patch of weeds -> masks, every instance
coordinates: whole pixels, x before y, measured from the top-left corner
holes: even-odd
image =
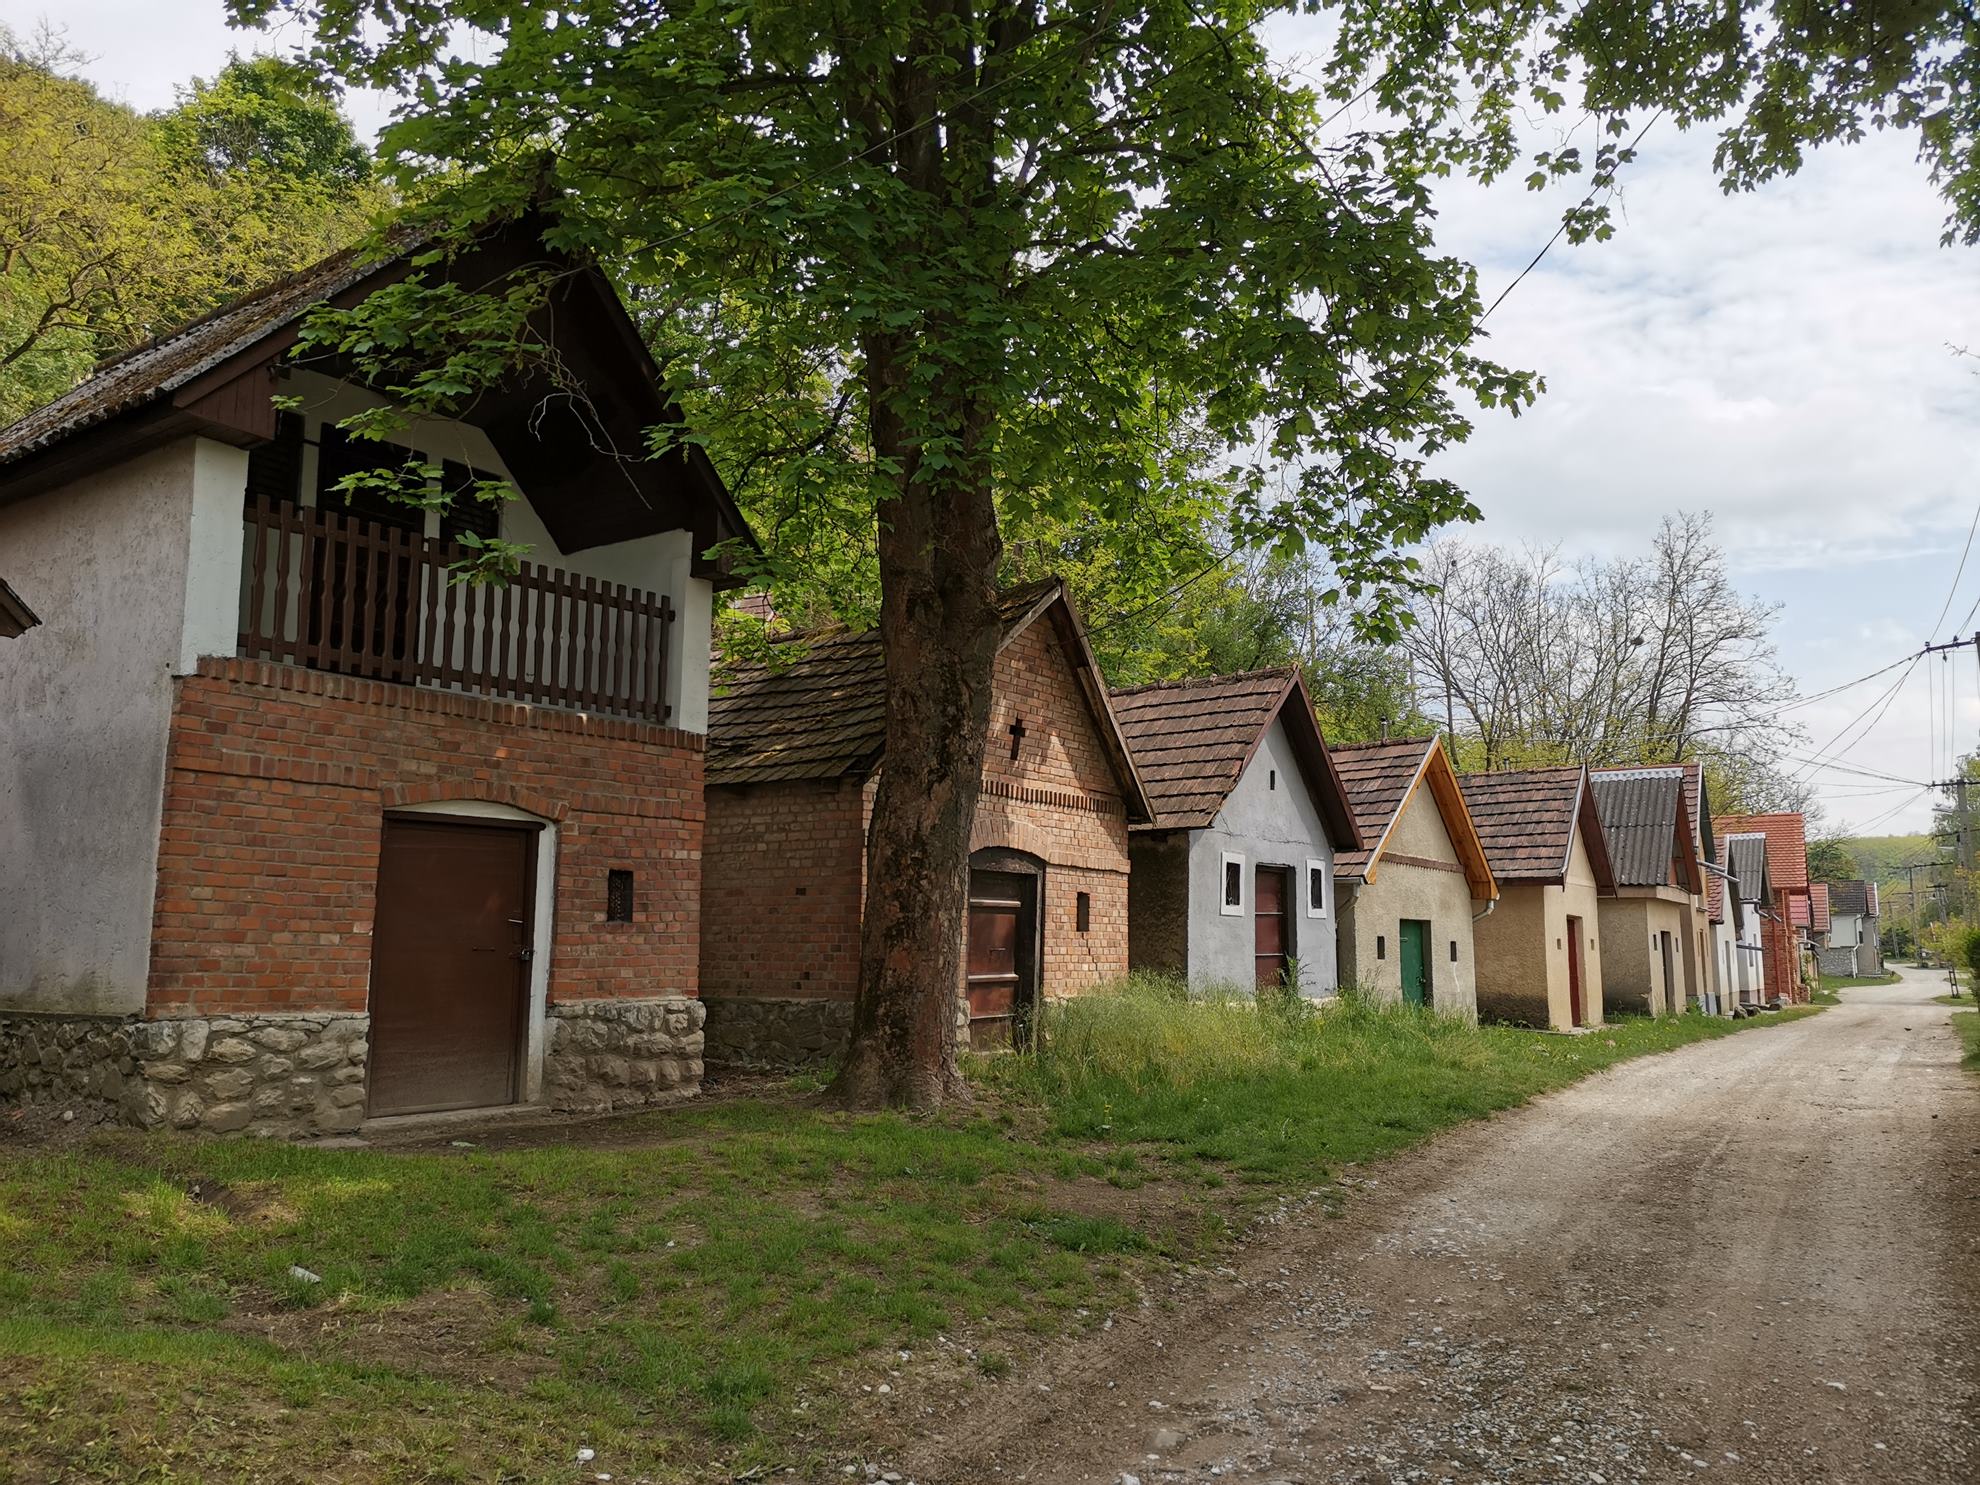
[[[1009,1356],[999,1351],[986,1350],[979,1352],[976,1362],[977,1369],[983,1376],[993,1379],[1001,1379],[1009,1376],[1014,1366]]]

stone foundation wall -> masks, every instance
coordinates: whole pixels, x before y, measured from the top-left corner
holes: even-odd
[[[723,997],[707,1001],[707,1059],[714,1064],[741,1068],[786,1069],[817,1065],[837,1060],[848,1041],[854,1002],[843,998],[757,998]]]
[[[1839,977],[1855,977],[1859,974],[1857,950],[1855,946],[1842,946],[1818,949],[1817,954],[1821,974]]]
[[[546,1028],[543,1101],[555,1109],[574,1112],[599,1112],[676,1103],[697,1094],[703,1074],[704,1008],[699,1000],[679,997],[553,1004]]]
[[[87,1104],[130,1124],[220,1133],[245,1132],[284,1136],[349,1132],[364,1120],[368,1018],[361,1015],[322,1014],[144,1020],[49,1016],[0,1017],[0,1097],[33,1103],[68,1102]]]

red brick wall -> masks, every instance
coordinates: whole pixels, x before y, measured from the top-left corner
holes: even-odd
[[[701,985],[706,996],[821,997],[850,998],[856,993],[864,848],[862,789],[858,779],[757,784],[708,790],[701,933]]]
[[[1004,847],[1045,860],[1044,985],[1047,994],[1069,994],[1127,973],[1127,828],[1120,790],[1079,686],[1049,617],[1042,617],[1006,646],[998,658],[981,797],[971,848]],[[702,983],[709,996],[850,997],[856,992],[865,836],[875,785],[848,780],[725,787],[710,790],[702,933]],[[1077,894],[1091,895],[1090,929],[1076,930]],[[1021,716],[1025,725],[1017,760],[1012,760],[1010,725]]]
[[[1791,1003],[1801,998],[1799,978],[1799,953],[1796,931],[1789,922],[1788,891],[1778,888],[1773,894],[1772,910],[1775,916],[1762,922],[1762,939],[1766,994]]]
[[[369,976],[373,903],[383,816],[388,808],[453,799],[505,802],[554,821],[559,832],[549,990],[553,1002],[696,993],[702,806],[702,739],[678,730],[330,675],[260,661],[212,660],[178,684],[169,749],[148,1001],[152,1012],[364,1010]],[[605,923],[605,876],[610,867],[635,871],[635,922]]]

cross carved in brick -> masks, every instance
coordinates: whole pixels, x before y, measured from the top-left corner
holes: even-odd
[[[1024,720],[1020,717],[1011,724],[1009,731],[1011,738],[1011,749],[1010,756],[1012,760],[1018,759],[1022,740],[1026,733]]]

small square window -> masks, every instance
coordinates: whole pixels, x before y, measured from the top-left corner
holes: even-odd
[[[1076,931],[1080,933],[1089,932],[1091,924],[1091,895],[1083,890],[1076,895]]]
[[[631,870],[612,869],[608,871],[607,891],[606,922],[632,923],[634,915],[634,875]]]
[[[1376,957],[1378,961],[1386,959],[1386,940],[1384,935],[1378,935],[1376,939]]]
[[[1313,918],[1323,918],[1328,916],[1331,870],[1327,862],[1308,858],[1305,862],[1307,886],[1307,915]]]

